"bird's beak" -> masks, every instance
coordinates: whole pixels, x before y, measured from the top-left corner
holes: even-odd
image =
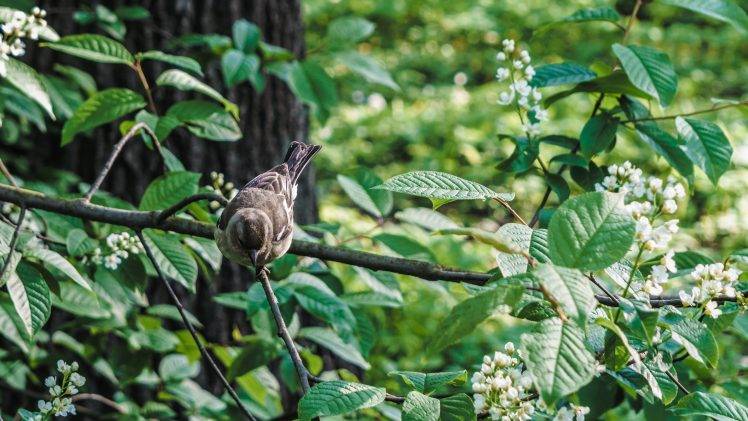
[[[255,267],[257,266],[256,261],[257,263],[257,259],[258,251],[256,250],[250,250],[249,253],[250,258],[253,266]]]

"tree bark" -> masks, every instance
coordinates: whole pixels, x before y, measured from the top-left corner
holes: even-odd
[[[188,170],[206,174],[212,171],[222,172],[227,180],[241,186],[256,175],[281,161],[290,142],[294,140],[307,140],[309,126],[307,110],[282,81],[268,74],[265,90],[258,94],[246,81],[230,90],[225,89],[220,71],[218,56],[203,64],[205,83],[221,92],[239,106],[243,138],[235,142],[215,142],[197,138],[182,128],[170,134],[165,146],[180,158]],[[127,33],[124,43],[131,52],[157,50],[188,55],[190,51],[170,50],[167,45],[176,38],[191,33],[216,33],[230,36],[233,22],[243,17],[261,27],[263,41],[289,49],[300,59],[306,54],[300,0],[153,0],[139,3],[151,11],[151,18],[146,21],[126,21]],[[252,277],[246,269],[225,262],[218,280],[213,281],[199,280],[196,295],[181,294],[187,306],[207,326],[202,332],[210,342],[229,343],[233,326],[246,327],[245,315],[241,312],[226,310],[209,298],[224,291],[245,291]],[[46,135],[36,140],[47,143],[45,155],[42,160],[36,148],[29,160],[74,172],[87,182],[92,182],[120,135],[116,125],[112,124],[95,130],[89,138],[82,136],[63,148],[59,147],[59,135]],[[106,191],[137,204],[145,188],[162,170],[158,156],[137,140],[128,144],[102,187]],[[37,49],[31,54],[38,70],[51,73],[53,62],[71,64],[90,72],[95,78],[99,88],[125,87],[144,94],[141,84],[130,69],[117,64],[94,64],[45,49]],[[93,25],[79,26],[72,19],[73,11],[84,6],[92,7],[91,2],[64,0],[43,4],[50,12],[48,21],[62,36],[75,33],[99,32]],[[177,101],[200,96],[168,88],[155,88],[155,78],[168,67],[157,62],[146,62],[143,68],[154,91],[157,109],[161,115]],[[316,222],[317,210],[314,189],[314,173],[311,167],[301,179],[295,212],[298,223]],[[152,302],[169,302],[162,288],[155,286],[149,293]],[[209,391],[220,392],[221,387],[215,379],[206,379]],[[128,2],[123,1],[100,1],[112,10]]]

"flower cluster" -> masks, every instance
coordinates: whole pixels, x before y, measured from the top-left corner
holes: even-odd
[[[205,187],[209,190],[230,200],[238,193],[238,190],[232,182],[225,182],[224,174],[213,171],[210,174],[211,184]],[[219,209],[222,205],[217,201],[211,201],[209,205],[212,210],[215,211]]]
[[[634,285],[634,290],[639,291],[648,297],[653,295],[657,296],[663,294],[663,289],[662,285],[668,281],[671,273],[675,273],[677,270],[676,263],[673,258],[675,252],[671,250],[660,258],[659,264],[652,266],[651,271],[645,280],[642,285]]]
[[[684,306],[690,306],[703,305],[704,314],[715,319],[721,315],[721,310],[718,309],[718,303],[712,300],[715,296],[722,295],[729,297],[736,297],[736,291],[735,286],[739,277],[742,272],[734,267],[727,267],[722,263],[714,263],[707,265],[699,264],[694,269],[689,276],[698,284],[693,287],[690,293],[683,291],[679,291],[679,296]]]
[[[131,235],[126,231],[121,233],[112,233],[106,239],[106,243],[109,250],[105,253],[102,249],[97,247],[93,252],[90,261],[97,265],[103,264],[107,269],[115,270],[124,260],[128,258],[130,254],[138,254],[144,250],[143,245],[137,237]],[[84,263],[89,260],[84,257]]]
[[[504,352],[496,351],[493,357],[485,356],[480,371],[475,373],[472,377],[472,387],[474,394],[474,408],[476,414],[487,411],[492,420],[530,420],[535,409],[537,393],[534,392],[532,379],[529,373],[523,369],[523,365],[518,357],[513,343],[507,342],[504,348]]]
[[[670,177],[665,181],[656,177],[642,177],[642,171],[627,161],[620,166],[613,164],[608,167],[608,176],[595,186],[597,191],[605,191],[620,192],[626,195],[627,209],[636,222],[636,235],[637,245],[645,251],[654,251],[666,249],[672,237],[678,230],[678,220],[674,218],[655,226],[655,221],[659,216],[667,214],[674,214],[678,208],[677,200],[686,197],[685,188],[674,177]]]
[[[555,421],[582,421],[585,419],[585,415],[591,411],[588,407],[571,404],[570,406],[561,408],[557,411],[556,416],[552,419]]]
[[[506,63],[506,67],[499,67],[496,72],[496,79],[500,82],[509,81],[508,90],[500,92],[498,103],[502,105],[516,104],[518,108],[527,112],[527,120],[520,114],[523,124],[523,129],[528,135],[533,136],[540,133],[540,122],[548,119],[548,111],[541,107],[542,95],[538,89],[529,85],[535,74],[528,51],[517,47],[515,41],[511,39],[502,40],[503,50],[497,54],[496,59],[502,63]]]
[[[77,361],[67,365],[62,359],[57,362],[57,370],[62,376],[60,384],[57,384],[57,376],[51,376],[45,379],[45,386],[47,387],[52,400],[51,401],[41,400],[38,401],[38,409],[44,417],[51,415],[63,417],[76,414],[75,406],[72,403],[72,397],[79,392],[78,388],[83,386],[86,382],[86,378],[77,373],[79,367]]]
[[[40,31],[48,25],[45,19],[47,12],[35,6],[29,15],[20,11],[16,11],[11,15],[10,20],[0,26],[2,33],[0,36],[0,76],[5,76],[7,72],[6,64],[10,56],[16,57],[21,56],[25,53],[25,47],[24,38],[28,38],[34,40],[38,39]]]

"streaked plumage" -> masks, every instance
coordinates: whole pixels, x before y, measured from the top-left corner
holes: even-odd
[[[293,206],[296,195],[298,178],[311,159],[322,147],[298,142],[292,142],[286,155],[285,162],[259,175],[245,185],[229,203],[222,214],[215,231],[215,238],[220,251],[229,259],[243,265],[261,267],[286,253],[290,247],[293,235]]]

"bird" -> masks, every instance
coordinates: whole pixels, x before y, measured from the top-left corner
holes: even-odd
[[[218,247],[224,256],[230,260],[245,266],[252,266],[257,270],[264,269],[266,265],[286,253],[290,247],[293,236],[293,209],[299,177],[321,146],[295,141],[290,144],[283,163],[257,176],[242,187],[226,206],[218,221],[214,236]]]

